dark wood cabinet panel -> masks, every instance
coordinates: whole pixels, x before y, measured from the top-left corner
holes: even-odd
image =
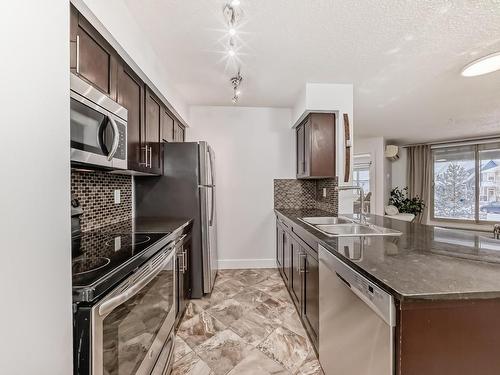
[[[176,320],[176,326],[178,325],[185,311],[191,295],[190,272],[190,261],[192,240],[190,234],[185,240],[181,240],[176,247]]]
[[[334,177],[336,173],[336,143],[335,120],[335,114],[323,113],[311,113],[296,129],[296,146],[297,178],[319,178]]]
[[[281,274],[283,274],[283,240],[284,232],[278,222],[276,222],[276,259],[277,267]]]
[[[129,68],[124,64],[120,64],[118,72],[117,99],[118,103],[125,107],[128,111],[127,138],[128,148],[127,147],[128,157],[128,169],[138,171],[143,171],[145,164],[145,148],[142,144],[145,133],[144,120],[144,85],[141,79]]]
[[[70,68],[73,72],[89,82],[95,87],[110,96],[111,98],[116,99],[116,93],[118,66],[118,55],[109,44],[81,14],[72,6],[70,20],[70,43],[71,49]]]
[[[162,119],[161,142],[173,142],[174,140],[174,126],[175,122],[174,118],[166,108],[163,108],[162,111],[163,118]]]
[[[284,230],[283,235],[283,273],[286,285],[287,283],[288,285],[291,279],[291,274],[292,254],[291,237],[289,233],[288,232]]]
[[[488,375],[500,373],[500,357],[497,352],[500,345],[500,314],[500,299],[478,299],[474,300],[424,301],[414,301],[404,302],[397,310],[396,345],[397,361],[396,375],[422,375],[463,374]]]
[[[305,133],[304,129],[306,124],[301,124],[296,130],[296,171],[297,177],[304,176],[305,167],[305,163],[304,154],[305,156],[304,143],[305,139],[304,137]]]
[[[143,143],[146,148],[147,158],[146,163],[151,173],[160,174],[161,172],[160,134],[162,111],[162,103],[150,89],[146,86],[145,113],[145,140]]]
[[[183,126],[177,121],[175,122],[174,133],[174,141],[177,142],[184,142],[185,138],[185,130]]]
[[[316,341],[316,345],[318,344],[319,332],[319,264],[317,259],[307,252],[305,252],[304,265],[304,284],[303,318],[311,330],[311,337]]]
[[[292,299],[296,306],[299,311],[303,310],[301,307],[302,301],[302,281],[303,259],[304,253],[302,248],[298,242],[295,239],[291,238],[291,269],[290,292]]]

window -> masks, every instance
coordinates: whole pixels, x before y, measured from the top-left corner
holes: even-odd
[[[368,164],[364,164],[362,165],[354,165],[353,170],[353,183],[355,186],[357,185],[362,187],[366,195],[370,190],[369,171],[370,165]]]
[[[474,221],[500,221],[500,143],[486,143],[461,146],[436,147],[432,150],[433,168],[432,219]]]

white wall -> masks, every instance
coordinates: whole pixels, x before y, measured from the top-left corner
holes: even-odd
[[[1,176],[0,193],[0,244],[1,262],[0,283],[2,290],[0,316],[0,373],[12,375],[72,375],[72,343],[70,217],[69,115],[69,3],[65,1],[44,2],[40,1],[18,0],[2,2],[0,6],[0,43],[2,47],[0,99],[2,104],[0,163]]]
[[[392,185],[391,178],[391,163],[384,155],[384,153],[386,142],[383,137],[372,137],[368,138],[356,138],[354,145],[354,154],[370,154],[372,163],[370,171],[370,179],[374,181],[370,183],[370,186],[374,186],[374,191],[372,191],[371,212],[380,215],[384,215],[384,210],[389,198],[390,189]]]
[[[294,132],[291,128],[291,110],[275,108],[213,107],[195,107],[190,108],[190,121],[192,128],[187,132],[188,140],[207,140],[215,150],[216,160],[216,186],[219,264],[221,268],[275,267],[275,230],[273,206],[273,178],[295,178],[294,167],[295,156],[294,149]]]
[[[399,154],[400,158],[396,161],[392,161],[392,188],[396,187],[403,188],[407,186],[406,174],[407,170],[407,149],[400,147],[399,150]]]
[[[149,79],[158,90],[157,94],[164,97],[171,105],[171,109],[187,124],[188,108],[186,101],[175,89],[170,83],[162,62],[158,57],[145,34],[133,17],[125,3],[121,0],[70,0],[77,8],[126,60],[137,72],[141,74],[143,79]]]

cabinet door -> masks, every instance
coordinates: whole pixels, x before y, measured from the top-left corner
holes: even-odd
[[[183,244],[184,268],[183,279],[183,288],[184,306],[187,306],[188,301],[191,297],[191,289],[190,274],[191,276],[190,267],[191,258],[192,242],[191,237]]]
[[[283,270],[284,280],[287,285],[288,285],[290,281],[291,263],[291,237],[288,232],[284,230],[283,233]]]
[[[141,143],[144,139],[144,85],[141,79],[135,75],[131,69],[123,63],[119,67],[118,73],[117,96],[117,102],[128,110],[127,137],[128,169],[141,171],[145,165],[145,148]]]
[[[291,296],[294,303],[299,311],[301,311],[302,295],[302,282],[303,256],[303,252],[302,248],[298,242],[292,239],[291,244],[291,269],[290,292]]]
[[[331,177],[335,176],[336,166],[336,149],[335,114],[321,113],[310,114],[309,130],[306,129],[306,139],[308,136],[311,140],[307,143],[311,149],[306,153],[310,158],[309,163],[305,163],[310,167],[309,175],[317,177]]]
[[[319,330],[319,263],[311,254],[305,253],[303,269],[304,284],[304,296],[302,313],[310,332],[309,332],[317,345]]]
[[[184,311],[183,291],[184,289],[183,264],[184,258],[181,246],[176,249],[176,274],[175,272],[176,278],[176,323],[179,322]]]
[[[174,140],[174,123],[175,123],[174,119],[165,107],[162,110],[163,115],[162,122],[161,141],[164,142],[173,142]]]
[[[312,153],[311,145],[312,141],[311,136],[312,135],[311,130],[311,117],[308,117],[307,121],[304,124],[304,164],[303,162],[304,166],[303,174],[306,178],[311,176],[311,156],[312,158],[311,151]]]
[[[72,7],[71,12],[70,22],[77,22],[77,25],[70,24],[70,45],[72,49],[70,56],[70,67],[72,71],[112,98],[116,100],[116,87],[118,68],[118,55],[110,45],[78,11]]]
[[[146,118],[145,121],[145,140],[144,144],[147,148],[147,165],[151,173],[160,174],[161,172],[160,134],[162,109],[162,104],[158,98],[153,94],[149,88],[146,88],[145,113]]]
[[[284,233],[280,226],[278,222],[276,222],[276,259],[277,267],[281,274],[282,272],[283,274],[283,268],[282,270],[283,264],[283,235]]]
[[[298,177],[300,177],[304,175],[305,164],[303,163],[305,162],[304,155],[304,125],[302,124],[297,128],[296,133],[296,172]]]
[[[178,121],[175,121],[174,136],[174,141],[177,142],[184,142],[184,127],[181,125],[180,125]]]

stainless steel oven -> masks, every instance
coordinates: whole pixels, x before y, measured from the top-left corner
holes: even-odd
[[[175,255],[174,244],[171,243],[153,258],[107,295],[90,309],[91,331],[91,375],[168,374],[174,344],[175,300]]]
[[[74,74],[71,74],[70,108],[71,162],[78,165],[103,167],[109,169],[127,169],[127,119],[128,113],[126,109],[108,97]]]

